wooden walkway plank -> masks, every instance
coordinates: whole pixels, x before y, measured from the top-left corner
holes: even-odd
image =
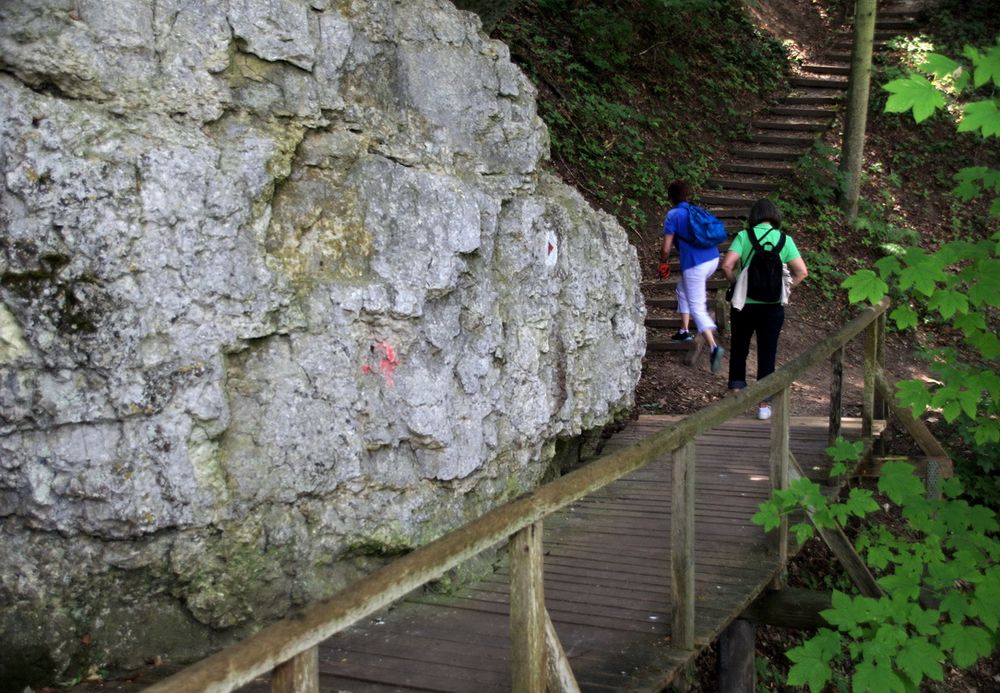
[[[673,500],[670,460],[653,463],[544,520],[544,604],[581,691],[659,690],[748,606],[778,573],[777,558],[768,552],[765,534],[748,520],[769,493],[769,424],[739,418],[697,439],[695,447],[695,495],[692,651],[682,650],[673,643],[670,554]],[[360,691],[459,690],[511,690],[510,621],[510,570],[505,560],[495,573],[451,595],[417,593],[377,619],[362,623],[324,642],[320,648],[320,685],[324,690]],[[825,469],[826,417],[792,418],[789,449]],[[656,432],[673,423],[670,417],[641,417],[607,442],[606,450]],[[860,432],[860,424],[845,418],[844,431]],[[732,449],[740,449],[739,459],[733,459]]]

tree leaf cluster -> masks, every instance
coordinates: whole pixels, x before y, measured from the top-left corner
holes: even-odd
[[[944,482],[944,499],[927,499],[924,484],[914,476],[912,465],[891,461],[884,466],[877,489],[900,507],[905,525],[895,533],[881,523],[871,522],[855,541],[857,549],[880,575],[877,581],[886,594],[879,599],[833,591],[831,608],[820,613],[831,627],[818,629],[817,634],[786,653],[792,663],[787,682],[821,692],[840,670],[849,670],[852,691],[916,691],[925,680],[943,681],[945,666],[968,667],[1000,646],[1000,544],[995,536],[1000,526],[993,511],[961,500],[962,486],[955,478]],[[798,510],[808,510],[816,527],[843,527],[851,517],[865,519],[880,508],[871,492],[854,487],[844,502],[830,502],[815,482],[798,478],[786,491],[776,491],[752,519],[766,529],[776,528],[781,517]],[[857,458],[857,445],[840,439],[826,453],[841,464]]]

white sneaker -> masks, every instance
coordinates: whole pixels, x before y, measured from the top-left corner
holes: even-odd
[[[757,420],[766,420],[770,419],[772,415],[772,411],[770,405],[764,404],[759,406],[757,414]]]

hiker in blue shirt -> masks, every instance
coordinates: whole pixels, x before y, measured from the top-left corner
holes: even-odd
[[[701,248],[690,241],[688,202],[692,194],[690,186],[684,180],[676,180],[668,185],[668,197],[672,205],[665,218],[660,256],[661,263],[666,263],[676,238],[682,276],[677,284],[678,311],[681,317],[681,329],[670,338],[675,341],[688,341],[694,338],[688,329],[692,316],[698,332],[702,334],[711,349],[711,370],[714,374],[720,370],[724,349],[715,342],[715,333],[717,326],[707,309],[706,282],[718,268],[720,255],[717,247]]]

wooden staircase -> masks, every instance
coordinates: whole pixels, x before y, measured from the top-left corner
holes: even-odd
[[[801,73],[788,79],[790,90],[763,111],[754,115],[746,140],[732,143],[729,154],[694,201],[722,219],[731,235],[743,228],[752,202],[775,192],[792,177],[794,165],[833,124],[846,94],[850,69],[852,36],[850,28],[845,28],[833,37],[821,62],[803,65]],[[645,281],[642,286],[646,301],[647,352],[683,352],[688,365],[695,365],[705,352],[704,342],[700,337],[688,342],[671,342],[670,337],[681,326],[677,311],[676,286],[681,274],[675,255],[670,262],[671,273],[668,280]],[[875,50],[885,47],[892,38],[913,30],[921,10],[916,2],[903,0],[879,9],[876,19]],[[719,270],[710,280],[708,286],[709,310],[713,312],[721,335],[728,330],[728,305],[723,299],[728,282]],[[729,242],[719,245],[723,254]]]

